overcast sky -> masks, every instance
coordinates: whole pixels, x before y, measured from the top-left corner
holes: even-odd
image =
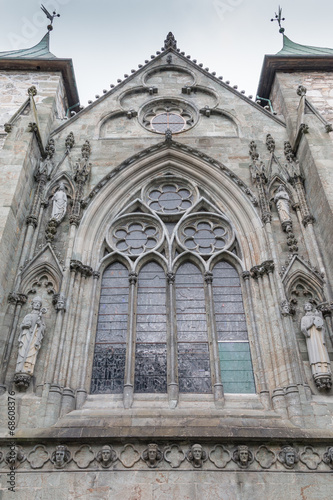
[[[49,11],[56,9],[62,16],[54,20],[54,29],[51,35],[51,52],[58,57],[73,59],[80,100],[83,105],[114,83],[142,63],[163,46],[164,40],[169,30],[174,33],[180,49],[217,73],[248,94],[255,94],[264,55],[277,53],[282,48],[282,39],[276,22],[270,22],[278,8],[278,0],[41,0]],[[333,48],[333,0],[280,0],[283,9],[285,33],[294,41],[302,44]],[[37,43],[46,32],[48,21],[40,9],[40,0],[0,0],[0,51],[31,47]]]

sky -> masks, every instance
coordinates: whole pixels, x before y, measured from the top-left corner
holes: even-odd
[[[50,51],[59,58],[72,58],[81,104],[85,106],[89,100],[93,100],[112,84],[135,69],[163,46],[167,33],[172,30],[180,49],[227,81],[250,94],[255,96],[264,55],[277,53],[282,47],[282,38],[277,23],[271,21],[278,9],[278,0],[42,0],[43,5],[50,11],[56,10],[62,17],[54,19],[54,29],[51,34]],[[333,0],[279,0],[283,10],[285,34],[294,41],[301,44],[333,48]],[[0,51],[31,47],[39,42],[46,32],[48,21],[40,8],[41,0],[0,0]]]

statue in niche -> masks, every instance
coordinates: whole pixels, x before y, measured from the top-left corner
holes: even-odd
[[[66,464],[70,461],[71,455],[69,450],[68,450],[67,446],[63,445],[59,445],[55,448],[57,449],[52,453],[51,457],[51,461],[57,469],[58,468],[64,468]]]
[[[290,469],[294,468],[295,464],[297,464],[299,460],[299,456],[295,449],[293,447],[289,446],[284,446],[280,452],[278,457],[280,462],[288,469]]]
[[[301,318],[301,330],[306,339],[307,348],[313,377],[317,387],[319,390],[330,389],[332,385],[332,378],[330,365],[330,361],[325,343],[324,330],[324,320],[321,312],[314,308],[311,303],[307,302],[304,306],[305,315]]]
[[[237,463],[239,467],[244,468],[246,468],[253,462],[254,458],[252,453],[246,445],[239,445],[233,454],[233,460]]]
[[[207,455],[200,444],[195,444],[193,445],[192,445],[190,450],[187,453],[187,457],[188,461],[192,463],[193,467],[197,468],[201,468],[203,464],[203,462],[207,460]]]
[[[281,184],[278,188],[275,194],[274,199],[277,208],[280,221],[283,229],[285,230],[287,227],[292,225],[291,213],[290,210],[290,198],[283,184]]]
[[[67,205],[67,197],[65,189],[65,186],[63,182],[60,182],[58,189],[54,194],[52,200],[53,204],[52,209],[52,213],[51,218],[55,220],[59,223],[62,221],[66,213]]]
[[[43,319],[43,315],[47,312],[47,308],[42,308],[42,301],[40,297],[36,296],[31,302],[32,311],[24,317],[20,327],[20,332],[18,341],[19,347],[14,382],[19,387],[28,387],[31,377],[33,374],[37,356],[39,350],[41,345],[45,330],[45,325]]]
[[[156,468],[161,460],[162,460],[163,455],[157,444],[152,443],[148,445],[147,449],[144,450],[142,454],[143,459],[150,468]]]
[[[102,467],[106,468],[110,467],[111,464],[116,461],[117,457],[116,452],[108,445],[104,445],[101,450],[97,453],[96,459],[100,464]]]

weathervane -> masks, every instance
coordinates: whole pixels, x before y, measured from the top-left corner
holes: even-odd
[[[286,18],[282,18],[282,9],[279,5],[278,12],[278,14],[275,13],[275,19],[271,19],[271,21],[277,21],[279,25],[279,33],[281,33],[283,34],[285,30],[281,25],[281,21],[284,21],[285,19]]]
[[[53,11],[52,16],[45,7],[41,4],[41,9],[45,14],[51,22],[47,27],[48,31],[52,31],[53,30],[53,26],[52,26],[54,18],[56,17],[60,17],[60,14],[57,14],[56,11]]]

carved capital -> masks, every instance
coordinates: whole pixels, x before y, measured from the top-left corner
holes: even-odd
[[[305,227],[307,227],[308,224],[313,224],[315,221],[315,217],[310,214],[309,214],[304,217],[303,216],[302,222]]]
[[[328,317],[332,315],[332,304],[331,304],[327,302],[322,302],[324,303],[321,303],[316,306],[317,310],[318,310],[322,313],[324,318]]]
[[[302,86],[304,85],[299,85],[297,89],[297,95],[301,97],[305,96],[307,91],[306,87]]]
[[[80,272],[83,265],[81,261],[77,260],[71,260],[70,263],[70,271],[73,272]]]
[[[126,112],[126,115],[128,119],[130,119],[137,116],[138,115],[137,111],[136,111],[132,109],[130,109],[130,110]]]
[[[29,225],[33,226],[35,229],[37,226],[37,216],[34,215],[30,215],[26,217],[26,224]]]
[[[321,374],[321,375],[314,377],[315,382],[318,389],[318,390],[323,391],[327,391],[331,389],[332,385],[332,378],[331,374]]]
[[[98,271],[93,271],[93,274],[92,272],[93,279],[99,279],[100,277],[100,272]]]
[[[10,292],[8,296],[8,302],[15,305],[22,305],[26,303],[28,297],[25,294],[16,292]]]
[[[92,276],[93,272],[93,270],[90,266],[84,265],[82,265],[80,271],[82,275],[83,276],[88,277]]]
[[[266,224],[270,223],[271,222],[272,216],[270,212],[266,211],[265,210],[262,214],[261,218],[263,223]]]
[[[273,273],[274,269],[274,264],[273,260],[266,260],[268,261],[264,261],[262,265],[264,266],[267,273],[267,274],[272,273]]]
[[[79,226],[81,219],[81,215],[71,214],[69,218],[70,225],[75,225],[77,227]]]
[[[130,272],[129,275],[129,284],[131,285],[135,285],[137,283],[137,279],[138,277],[137,273],[134,272]]]
[[[251,276],[251,275],[250,271],[243,271],[242,274],[242,278],[245,280],[249,280]]]
[[[307,124],[303,123],[301,123],[299,129],[300,132],[304,134],[308,133],[309,131],[309,126]]]
[[[174,284],[175,280],[175,274],[171,272],[168,272],[166,276],[167,276],[168,285],[169,284]]]
[[[33,97],[37,95],[37,88],[34,86],[32,86],[28,88],[27,92],[29,96]]]
[[[10,133],[12,131],[13,125],[10,123],[6,123],[5,122],[4,127],[5,132]]]
[[[213,280],[213,273],[209,271],[208,271],[204,273],[204,279],[207,284],[212,284]]]

